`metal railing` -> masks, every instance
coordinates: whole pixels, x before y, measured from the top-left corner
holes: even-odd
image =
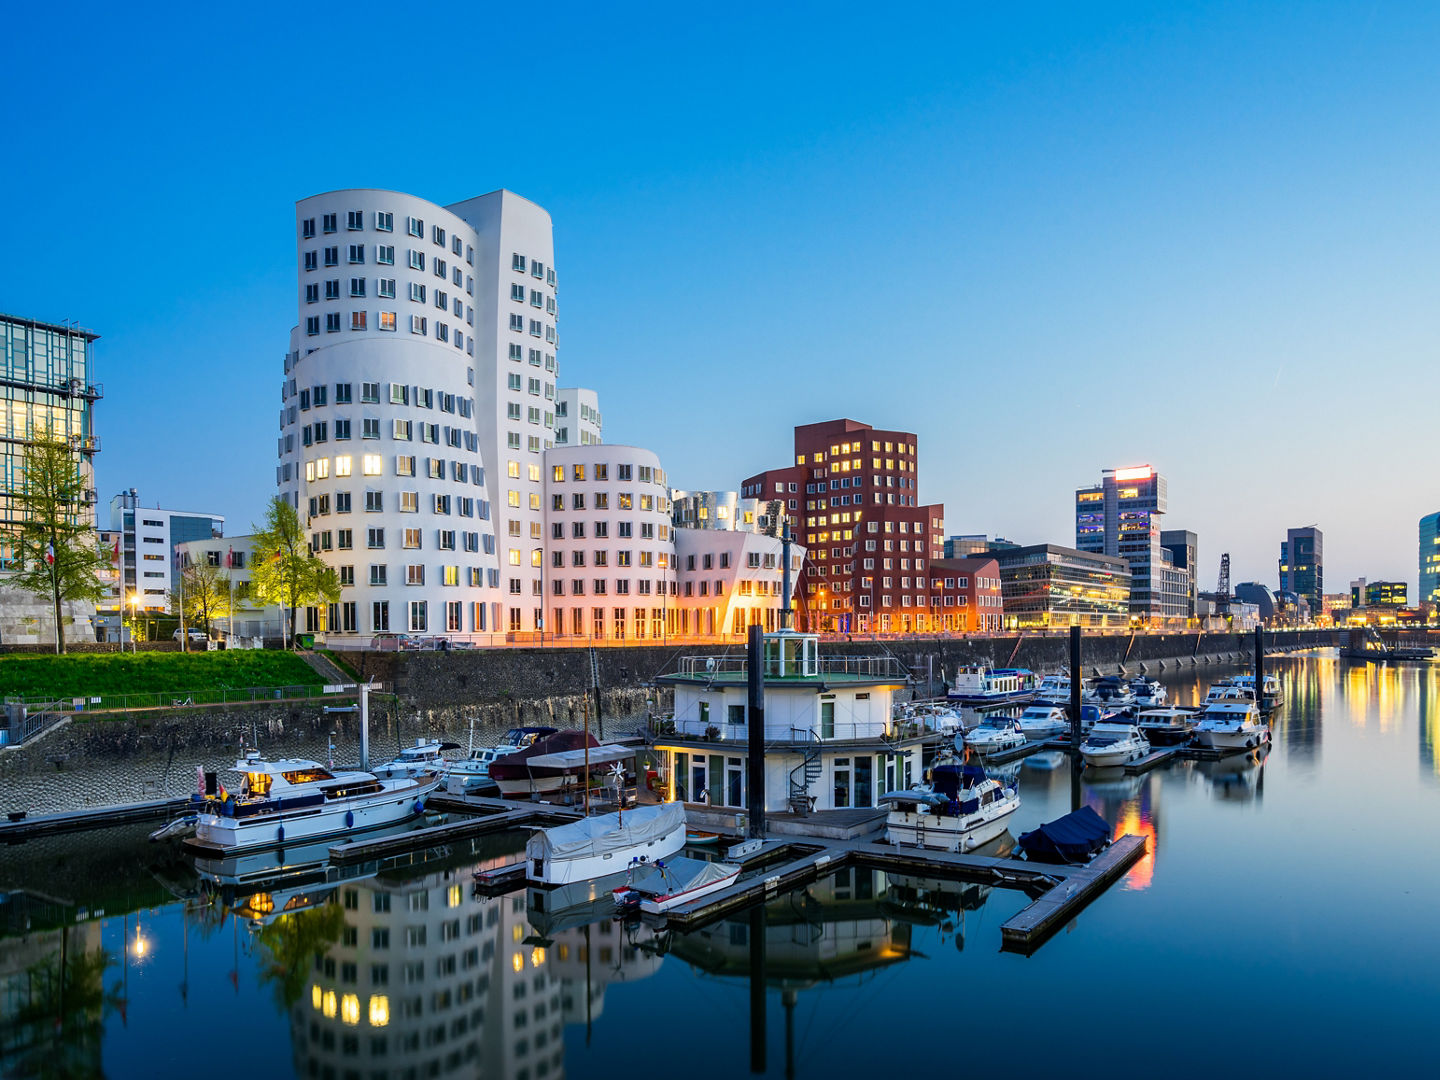
[[[822,744],[867,741],[892,738],[902,725],[893,722],[889,724],[877,721],[858,723],[839,723],[822,728],[789,727],[788,735],[767,729],[765,744],[769,748],[818,743]],[[704,740],[713,742],[744,741],[750,736],[747,724],[709,723],[696,718],[673,720],[673,728],[663,732],[675,737]]]
[[[829,656],[813,661],[813,674],[798,674],[799,660],[787,659],[785,678],[812,680],[822,682],[828,679],[893,679],[904,683],[908,677],[908,670],[896,656]],[[736,680],[748,678],[748,662],[745,656],[729,655],[683,656],[678,662],[676,674],[690,678]],[[780,678],[777,665],[774,675],[768,669],[764,674],[767,679]]]
[[[42,710],[61,718],[69,716],[83,719],[87,713],[104,713],[157,708],[171,709],[238,704],[253,704],[271,701],[301,701],[353,695],[356,691],[353,683],[322,686],[310,685],[158,691],[153,692],[78,696],[57,701],[50,698],[7,697],[5,703],[7,711],[13,703],[31,713]]]

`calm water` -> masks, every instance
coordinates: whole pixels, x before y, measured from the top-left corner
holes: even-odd
[[[1440,1004],[1440,759],[1440,666],[1376,668],[1317,657],[1274,661],[1289,694],[1269,756],[1216,763],[1177,762],[1143,777],[1084,777],[1080,795],[1120,830],[1147,834],[1154,854],[1030,958],[999,952],[1001,923],[1026,903],[1023,893],[849,872],[768,905],[761,924],[746,913],[686,937],[529,912],[525,891],[492,900],[471,895],[470,868],[506,861],[523,837],[493,838],[416,868],[359,868],[342,882],[300,881],[252,901],[247,916],[289,904],[303,914],[265,921],[236,917],[224,893],[198,889],[189,865],[144,843],[140,829],[0,849],[0,1074],[175,1076],[218,1068],[271,1078],[634,1076],[734,1077],[752,1067],[752,935],[764,937],[763,1053],[769,1074],[828,1077],[929,1069],[1099,1075],[1140,1068],[1163,1075],[1375,1075],[1395,1068],[1435,1075],[1427,1029]],[[1032,760],[1018,768],[1023,799],[1013,833],[1068,811],[1073,793],[1068,764]],[[1175,701],[1193,702],[1213,673],[1164,678]],[[54,979],[63,943],[67,976],[63,994]]]

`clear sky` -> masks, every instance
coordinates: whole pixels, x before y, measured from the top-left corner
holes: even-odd
[[[15,7],[6,14],[0,310],[99,330],[100,497],[136,485],[144,502],[225,513],[232,534],[246,531],[273,490],[278,385],[294,309],[293,201],[335,187],[391,187],[445,203],[506,186],[552,211],[560,282],[562,383],[599,390],[607,440],[653,447],[677,487],[724,488],[790,457],[792,425],[843,416],[919,433],[921,500],[945,502],[947,530],[1073,544],[1073,491],[1108,467],[1151,462],[1169,477],[1170,525],[1199,533],[1202,588],[1213,588],[1221,551],[1231,551],[1234,579],[1274,582],[1285,527],[1317,523],[1324,531],[1329,592],[1358,576],[1416,581],[1417,519],[1439,508],[1435,423],[1440,282],[1440,6],[1311,4],[810,5],[468,4]]]

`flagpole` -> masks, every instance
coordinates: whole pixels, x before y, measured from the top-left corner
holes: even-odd
[[[179,547],[177,544],[174,554],[174,561],[176,565],[179,584],[179,611],[182,652],[188,652],[188,631],[186,626],[184,610],[184,586],[182,561]]]

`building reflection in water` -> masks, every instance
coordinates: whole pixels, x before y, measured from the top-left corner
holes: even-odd
[[[1437,700],[1437,670],[1433,664],[1418,665],[1418,730],[1420,771],[1422,778],[1432,781],[1440,780],[1440,753],[1436,750],[1440,741],[1440,704]]]

